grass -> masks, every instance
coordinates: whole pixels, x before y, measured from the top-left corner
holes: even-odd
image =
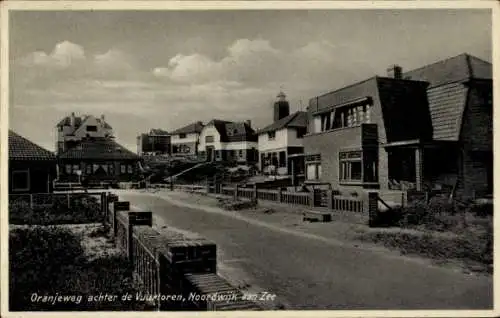
[[[380,225],[398,227],[394,230],[384,229],[371,229],[357,237],[361,240],[382,244],[387,247],[398,249],[404,254],[415,254],[441,261],[446,260],[458,260],[475,271],[492,273],[493,255],[493,230],[492,205],[464,204],[458,205],[449,203],[444,199],[436,198],[428,203],[420,202],[399,210],[395,210],[378,220]]]
[[[88,245],[89,236],[97,237],[104,232],[91,226],[72,228],[57,226],[32,226],[11,229],[9,238],[10,244],[10,292],[9,303],[11,311],[26,311],[85,310],[89,311],[98,310],[144,310],[153,309],[138,301],[122,301],[121,296],[127,293],[134,295],[137,289],[132,280],[132,270],[125,256],[119,253],[101,253],[110,247],[104,244],[99,249]],[[31,297],[35,294],[39,296],[50,295],[60,295],[81,297],[80,302],[50,302],[32,301]],[[89,296],[93,296],[106,293],[110,295],[117,295],[116,301],[107,301],[89,302]]]

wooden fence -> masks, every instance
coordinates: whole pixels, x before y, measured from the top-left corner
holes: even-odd
[[[215,293],[226,290],[230,284],[217,275],[216,244],[198,236],[189,236],[171,229],[152,229],[152,213],[148,211],[139,211],[132,208],[129,202],[115,201],[110,204],[108,217],[106,219],[111,225],[117,246],[125,252],[134,269],[134,275],[142,287],[142,292],[149,295],[158,295],[153,301],[159,310],[261,310],[260,306],[242,299],[241,294],[236,288],[231,287],[238,296],[228,302],[226,298],[206,301],[208,291]],[[206,280],[202,283],[188,285],[191,275],[209,275],[205,277],[218,277],[214,280]],[[178,295],[182,294],[189,301],[181,301],[165,297],[174,294]]]

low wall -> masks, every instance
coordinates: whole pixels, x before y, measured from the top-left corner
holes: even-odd
[[[130,203],[125,201],[116,201],[110,204],[106,221],[111,225],[116,245],[125,252],[134,270],[134,275],[142,287],[144,293],[150,295],[159,295],[155,300],[155,304],[159,310],[262,310],[258,305],[241,299],[242,293],[222,278],[217,275],[217,251],[216,244],[200,236],[192,237],[168,228],[159,230],[152,228],[152,211],[138,211],[131,208]],[[236,295],[234,299],[207,299],[207,295],[215,293],[223,293],[231,290],[231,295]],[[173,299],[166,299],[165,295],[183,295],[186,301],[181,301]],[[193,277],[198,277],[198,283],[194,283]]]

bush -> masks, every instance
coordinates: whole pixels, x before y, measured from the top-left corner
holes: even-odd
[[[145,310],[152,309],[141,302],[135,301],[121,301],[120,296],[126,293],[134,295],[137,291],[132,280],[132,268],[125,255],[109,256],[88,262],[85,258],[83,249],[80,243],[80,238],[66,229],[51,226],[47,227],[34,226],[30,228],[11,230],[9,239],[10,243],[10,280],[9,309],[13,311],[96,310]],[[30,298],[33,292],[40,296],[47,295],[73,295],[83,297],[80,303],[53,303],[32,302]],[[116,301],[87,302],[89,295],[107,294],[119,296]]]
[[[69,208],[68,205],[67,196],[53,195],[53,201],[51,205],[39,207],[31,208],[29,204],[24,202],[14,202],[9,205],[9,222],[12,224],[34,224],[39,225],[62,224],[93,223],[103,221],[104,214],[101,210],[101,206],[96,197],[85,194],[79,195],[72,195]]]
[[[54,282],[58,280],[63,271],[73,271],[75,263],[84,261],[84,253],[78,238],[68,230],[62,229],[55,227],[45,228],[36,226],[28,229],[18,229],[10,231],[9,241],[10,259],[9,257],[10,271],[10,302],[11,310],[19,310],[30,306],[31,302],[29,298],[32,293],[55,293],[60,292]]]

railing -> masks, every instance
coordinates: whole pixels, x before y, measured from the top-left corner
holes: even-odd
[[[279,200],[278,191],[270,190],[257,190],[257,199],[279,202]]]
[[[231,187],[222,187],[221,192],[222,195],[233,196],[234,196],[234,193],[235,189]]]
[[[55,205],[62,205],[70,208],[81,201],[89,198],[93,198],[100,204],[102,204],[102,195],[107,193],[45,193],[23,194],[9,194],[9,204],[24,204],[28,205],[31,209],[51,207]]]
[[[254,191],[253,189],[243,188],[237,188],[237,197],[240,197],[248,199],[253,199],[253,195]]]
[[[343,211],[361,213],[363,213],[363,208],[364,204],[363,200],[352,197],[334,195],[332,198],[332,210]]]
[[[280,202],[288,204],[309,206],[310,204],[309,199],[310,201],[310,195],[307,193],[298,193],[282,192],[281,194],[281,198]]]

